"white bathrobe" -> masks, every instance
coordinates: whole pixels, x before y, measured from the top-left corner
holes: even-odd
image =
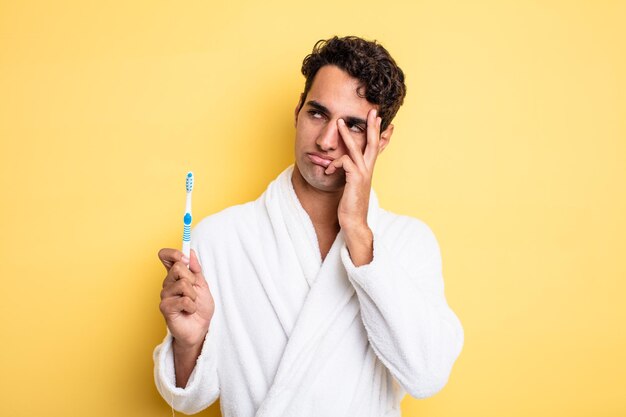
[[[414,218],[393,214],[380,208],[372,190],[367,222],[374,234],[372,263],[358,267],[353,265],[341,231],[323,262],[313,224],[297,198],[291,182],[293,164],[280,174],[256,201],[228,208],[203,220],[194,228],[191,239],[215,301],[215,312],[200,356],[185,388],[176,387],[171,335],[168,329],[165,339],[153,352],[156,388],[168,403],[183,413],[192,414],[210,406],[219,396],[222,414],[226,417],[265,417],[400,416],[400,400],[407,392],[416,399],[432,396],[444,387],[464,343],[463,327],[445,300],[440,252],[436,239],[427,225]]]

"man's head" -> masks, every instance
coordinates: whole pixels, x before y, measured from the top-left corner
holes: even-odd
[[[375,109],[381,120],[380,134],[377,148],[379,154],[388,144],[394,128],[391,122],[403,101],[406,93],[403,73],[388,53],[381,45],[355,37],[335,38],[325,41],[319,41],[303,62],[302,71],[306,78],[305,88],[295,109],[296,140],[295,144],[296,170],[310,187],[324,191],[340,191],[345,185],[346,180],[344,170],[339,170],[331,174],[325,174],[325,169],[331,161],[350,153],[338,126],[339,119],[343,120],[355,145],[364,152],[367,145],[368,114]]]
[[[305,57],[302,65],[301,72],[306,78],[305,87],[301,97],[300,109],[305,102],[318,70],[326,65],[335,65],[359,81],[359,89],[358,94],[369,102],[378,106],[378,116],[382,118],[381,131],[384,131],[391,122],[402,104],[406,93],[406,87],[404,81],[404,73],[397,65],[386,49],[375,41],[369,41],[353,36],[340,38],[336,36],[330,39],[317,41],[311,54]]]

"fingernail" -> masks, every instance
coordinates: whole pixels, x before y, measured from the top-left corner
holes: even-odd
[[[374,117],[378,116],[377,115],[377,111],[375,108],[373,112],[374,113]]]
[[[188,257],[184,255],[182,257],[182,261],[186,264],[188,264],[190,261]]]
[[[342,124],[343,125],[345,123],[343,119],[338,119],[338,123]]]

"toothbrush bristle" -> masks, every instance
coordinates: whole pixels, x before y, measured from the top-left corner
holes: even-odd
[[[193,188],[194,177],[192,172],[188,172],[186,178],[186,190],[187,192],[191,192]]]

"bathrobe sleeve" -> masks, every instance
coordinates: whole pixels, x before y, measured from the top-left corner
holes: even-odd
[[[153,350],[154,376],[157,389],[165,401],[176,410],[186,414],[194,414],[208,407],[218,398],[220,393],[217,370],[216,315],[214,315],[208,332],[205,338],[201,352],[185,388],[176,387],[174,359],[172,342],[173,338],[167,326],[167,333],[162,343]],[[200,229],[195,227],[191,235],[191,246],[197,254],[201,253],[198,247]],[[215,285],[207,275],[203,266],[203,273],[209,284],[214,297]]]
[[[458,318],[448,306],[445,298],[440,251],[436,238],[428,226],[419,220],[399,215],[386,230],[374,231],[373,249],[373,259],[369,264],[355,267],[345,244],[342,250],[342,261],[347,271],[349,279],[354,286],[360,304],[361,316],[371,346],[377,356],[403,388],[414,398],[425,398],[434,395],[444,387],[448,380],[453,364],[461,352],[464,341],[464,331]]]
[[[153,355],[154,363],[154,376],[157,389],[165,401],[176,410],[188,414],[194,414],[210,406],[219,397],[219,390],[216,367],[216,359],[214,341],[210,331],[205,339],[202,350],[185,388],[176,387],[174,363],[172,345],[173,338],[168,328],[167,334],[163,342],[155,348]]]

